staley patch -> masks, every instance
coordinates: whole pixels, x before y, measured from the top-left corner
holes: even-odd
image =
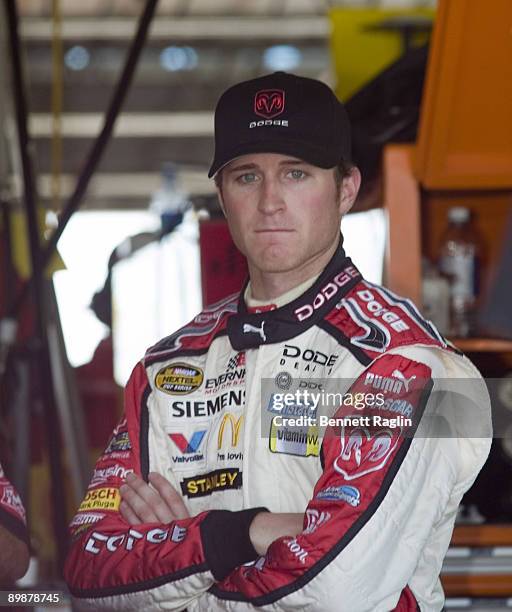
[[[242,486],[242,472],[237,468],[227,468],[217,470],[201,475],[194,477],[186,478],[181,481],[181,489],[183,494],[189,498],[203,497],[217,491],[222,491],[232,489],[240,489]]]

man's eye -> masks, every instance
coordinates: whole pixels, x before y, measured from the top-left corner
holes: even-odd
[[[289,172],[289,174],[294,180],[298,180],[302,179],[306,177],[306,173],[302,170],[298,169],[294,169]]]
[[[241,183],[246,184],[255,182],[257,178],[255,173],[245,173],[237,177],[237,181]]]

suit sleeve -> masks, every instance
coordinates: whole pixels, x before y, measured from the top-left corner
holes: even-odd
[[[0,525],[24,543],[29,545],[29,539],[26,524],[26,516],[24,506],[18,493],[11,483],[6,478],[1,465],[0,466]]]
[[[273,542],[264,556],[252,564],[236,569],[224,580],[205,593],[189,610],[232,610],[238,612],[266,606],[273,611],[320,610],[336,612],[401,610],[434,609],[431,605],[416,599],[414,579],[422,562],[430,563],[438,573],[451,535],[457,506],[464,491],[471,484],[488,454],[489,440],[475,442],[476,453],[471,468],[461,460],[459,442],[453,432],[439,436],[439,421],[434,414],[441,404],[446,404],[446,394],[441,402],[433,394],[432,367],[399,354],[386,354],[373,362],[351,387],[352,396],[365,398],[365,407],[359,411],[345,405],[333,417],[337,420],[325,431],[322,446],[323,472],[315,487],[304,516],[303,531],[294,538],[284,537]],[[349,421],[346,416],[368,417],[369,421]],[[428,559],[424,558],[432,541],[436,547]],[[375,392],[374,403],[370,405],[368,391]],[[374,388],[384,390],[380,399]],[[458,486],[463,472],[464,486]],[[450,420],[441,417],[442,424]]]
[[[263,508],[234,512],[214,510],[168,524],[153,523],[130,526],[119,512],[120,497],[119,488],[128,473],[135,472],[147,480],[149,466],[147,398],[151,392],[143,365],[139,364],[133,372],[125,392],[125,413],[112,435],[107,447],[97,463],[86,494],[70,526],[72,544],[65,566],[65,577],[78,609],[103,610],[140,610],[149,609],[182,610],[217,579],[222,579],[240,564],[253,560],[257,556],[247,535],[253,516]]]

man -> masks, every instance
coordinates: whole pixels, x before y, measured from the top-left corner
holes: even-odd
[[[2,466],[0,464],[0,586],[9,586],[24,575],[28,567],[29,558],[28,539],[25,518],[25,511],[20,498],[17,492],[5,476]]]
[[[206,309],[189,324],[150,349],[134,371],[126,389],[126,411],[96,469],[89,490],[71,526],[75,539],[65,573],[76,603],[90,609],[243,610],[266,609],[285,611],[441,610],[444,600],[438,577],[461,497],[472,483],[488,455],[490,428],[488,397],[480,384],[471,391],[473,402],[442,387],[444,378],[480,380],[471,362],[451,348],[409,302],[365,281],[341,249],[340,220],[353,204],[360,184],[360,172],[350,164],[349,124],[343,107],[324,83],[287,74],[277,73],[233,86],[220,98],[215,115],[216,150],[211,170],[234,241],[248,259],[250,280],[239,296],[232,296]],[[323,407],[328,427],[319,430],[321,408],[316,396],[328,389],[338,390],[337,403]],[[296,394],[309,389],[311,396]]]

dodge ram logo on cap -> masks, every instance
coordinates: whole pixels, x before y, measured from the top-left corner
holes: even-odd
[[[284,90],[272,89],[258,91],[255,95],[254,102],[254,112],[259,116],[269,119],[273,118],[279,115],[284,111],[285,103],[285,94]]]

